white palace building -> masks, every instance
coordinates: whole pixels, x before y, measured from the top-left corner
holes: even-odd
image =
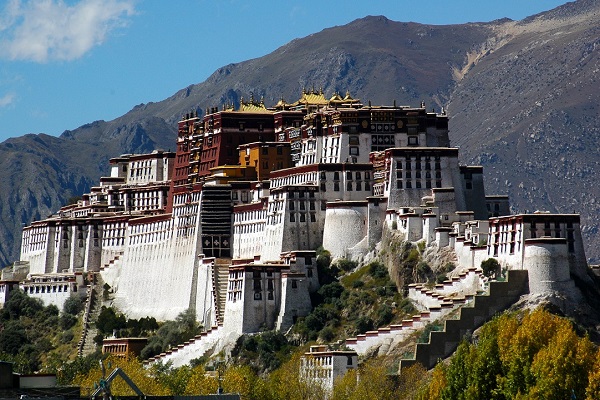
[[[485,194],[482,167],[459,165],[458,149],[450,146],[447,114],[427,111],[422,103],[420,107],[365,105],[348,94],[326,98],[323,93],[311,91],[292,104],[281,101],[271,108],[253,99],[236,108],[208,109],[203,117],[188,112],[178,124],[177,153],[159,151],[141,155],[123,155],[110,160],[111,173],[76,204],[66,206],[47,219],[35,221],[23,229],[21,257],[17,266],[26,273],[3,276],[0,293],[18,285],[28,294],[61,307],[70,294],[85,296],[87,284],[96,275],[114,291],[114,305],[130,318],[152,316],[160,320],[174,319],[179,313],[192,307],[198,321],[208,328],[204,337],[162,357],[180,365],[204,354],[208,349],[232,344],[242,334],[267,329],[287,330],[297,319],[311,312],[310,292],[319,288],[315,251],[321,245],[336,258],[358,259],[374,249],[386,229],[403,234],[406,240],[453,249],[460,269],[479,268],[481,261],[493,257],[506,269],[530,269],[530,291],[560,290],[573,287],[570,275],[587,269],[578,216],[542,213],[511,215],[507,196]]]

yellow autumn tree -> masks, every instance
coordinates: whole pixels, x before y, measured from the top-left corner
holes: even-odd
[[[188,380],[184,393],[186,395],[206,395],[213,394],[217,393],[218,385],[218,378],[213,374],[208,374],[203,366],[197,366],[191,370],[191,374]]]
[[[547,345],[539,350],[532,361],[531,372],[535,380],[535,384],[528,392],[534,398],[541,398],[549,400],[570,398],[574,396],[580,399],[584,398],[585,389],[588,385],[588,377],[594,364],[596,353],[594,346],[587,337],[581,338],[577,336],[568,320],[558,319],[555,332],[549,340]]]
[[[264,399],[268,399],[269,395],[267,386],[264,380],[255,374],[253,370],[248,366],[230,366],[225,370],[224,377],[223,386],[226,393],[235,393],[240,394],[242,400]]]
[[[596,347],[587,337],[579,337],[569,320],[554,315],[541,308],[530,312],[526,311],[521,315],[506,313],[488,323],[480,330],[477,340],[473,343],[464,342],[460,345],[447,366],[437,366],[427,388],[419,397],[423,400],[446,399],[452,400],[499,399],[539,399],[552,400],[576,398],[598,399],[600,392],[600,364]]]
[[[169,394],[167,389],[157,380],[153,377],[148,369],[146,369],[140,361],[134,357],[114,357],[110,356],[102,362],[104,362],[107,377],[117,367],[124,371],[139,389],[146,395],[151,395],[160,396]],[[102,371],[99,364],[97,367],[93,368],[85,375],[77,375],[74,380],[74,384],[80,386],[82,396],[89,396],[95,389],[103,377]],[[135,391],[120,377],[116,377],[110,384],[111,393],[115,396],[136,396]]]
[[[333,400],[343,400],[377,399],[381,400],[401,398],[393,378],[389,375],[387,363],[381,358],[374,358],[362,364],[357,371],[348,371],[343,378],[334,385],[333,396]]]
[[[431,374],[431,378],[427,384],[418,393],[416,398],[419,400],[440,400],[442,397],[442,391],[447,385],[446,373],[447,367],[444,363],[438,363]]]
[[[588,378],[588,385],[586,389],[586,400],[593,400],[600,399],[600,349],[597,349],[595,357],[595,361],[591,372]]]
[[[302,377],[300,372],[301,358],[305,351],[304,349],[300,349],[292,355],[290,360],[282,365],[281,367],[270,374],[267,382],[269,398],[275,400],[303,400],[307,399],[316,400],[326,399],[326,391],[320,386]]]

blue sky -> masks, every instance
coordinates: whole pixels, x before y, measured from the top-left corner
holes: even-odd
[[[111,120],[127,112],[137,104],[163,100],[188,85],[204,81],[213,71],[224,65],[262,56],[296,38],[303,37],[329,27],[345,24],[368,15],[384,15],[391,20],[432,24],[449,24],[487,21],[507,17],[517,20],[565,4],[565,0],[429,0],[419,3],[405,0],[351,1],[305,1],[170,0],[0,0],[0,141],[29,133],[45,133],[58,136],[64,131],[97,120]]]

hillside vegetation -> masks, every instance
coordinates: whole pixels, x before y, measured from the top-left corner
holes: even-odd
[[[403,371],[399,377],[392,375],[395,359],[377,357],[364,361],[357,371],[350,372],[334,384],[333,400],[392,399],[448,400],[473,399],[533,399],[562,400],[572,398],[594,400],[600,398],[600,351],[587,337],[578,336],[576,329],[569,320],[553,315],[541,308],[532,312],[504,313],[482,327],[478,335],[463,342],[448,363],[440,363],[430,374],[417,366]],[[155,395],[194,395],[216,393],[219,368],[223,378],[222,385],[226,392],[239,393],[246,399],[276,400],[323,399],[325,394],[318,386],[302,380],[299,374],[300,357],[308,348],[300,347],[277,368],[262,375],[248,365],[232,363],[212,363],[174,368],[158,364],[146,370],[139,361],[132,359],[112,359],[112,367],[119,366],[132,378],[144,393]],[[73,382],[82,386],[85,395],[101,377],[100,368],[94,367],[89,372],[78,375]],[[113,387],[113,395],[134,395],[123,383],[117,382]]]

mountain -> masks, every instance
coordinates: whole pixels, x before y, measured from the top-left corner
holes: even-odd
[[[514,212],[542,210],[581,213],[588,257],[595,261],[600,260],[599,224],[596,220],[600,203],[598,140],[600,134],[598,81],[600,38],[600,4],[593,0],[579,0],[520,21],[505,19],[484,23],[438,26],[392,21],[382,16],[370,16],[293,41],[265,56],[219,68],[204,82],[188,86],[163,101],[138,105],[125,115],[109,122],[97,121],[64,133],[57,138],[41,134],[10,139],[0,144],[2,174],[0,198],[0,264],[18,259],[21,226],[56,211],[70,197],[87,191],[107,170],[107,160],[123,153],[147,152],[155,148],[175,149],[175,122],[188,110],[201,110],[231,102],[238,104],[243,97],[264,97],[266,105],[274,105],[281,97],[290,102],[299,98],[303,88],[323,89],[327,94],[349,92],[366,103],[418,105],[422,101],[439,111],[443,106],[449,111],[451,143],[460,147],[462,163],[484,165],[488,194],[510,194]]]

